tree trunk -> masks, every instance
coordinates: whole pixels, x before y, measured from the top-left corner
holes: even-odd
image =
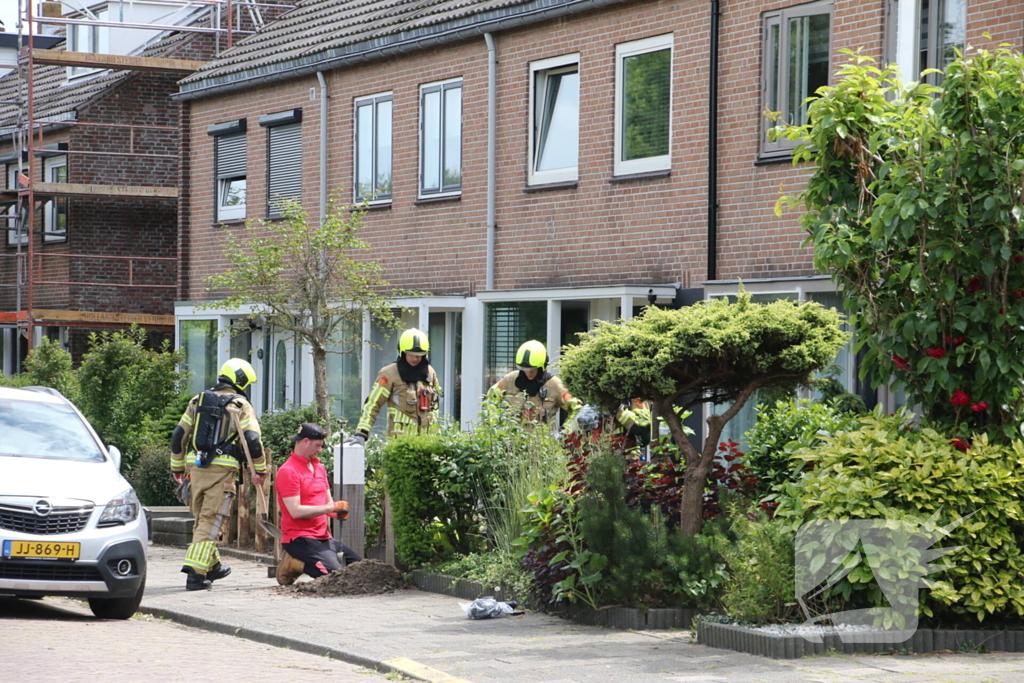
[[[330,432],[330,410],[326,360],[327,358],[326,349],[321,345],[313,344],[312,348],[314,375],[315,394],[319,418],[324,428]]]
[[[683,488],[681,493],[680,514],[680,533],[685,536],[694,536],[700,533],[703,523],[703,496],[710,470],[711,460],[706,465],[702,462],[693,468],[689,468],[685,474]]]

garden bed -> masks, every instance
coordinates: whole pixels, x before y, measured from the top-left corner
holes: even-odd
[[[919,654],[935,652],[1024,652],[1024,630],[987,630],[919,629],[904,642],[844,642],[838,634],[824,634],[820,643],[812,642],[797,634],[774,633],[763,629],[706,621],[701,621],[697,628],[697,642],[707,646],[738,651],[776,659],[793,659],[833,652],[845,654],[910,653]],[[862,632],[859,637],[866,639],[876,634],[872,632]],[[859,633],[846,633],[847,639],[855,639]]]
[[[695,609],[673,608],[643,610],[623,607],[612,607],[596,610],[584,605],[570,604],[559,612],[560,616],[582,624],[644,630],[679,628],[690,628],[694,617],[701,612]],[[414,582],[421,590],[439,593],[470,601],[485,595],[493,596],[499,600],[516,600],[525,605],[527,601],[511,594],[500,586],[486,587],[479,582],[415,569],[411,574]]]

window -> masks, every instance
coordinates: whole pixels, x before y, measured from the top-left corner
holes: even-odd
[[[438,195],[444,193],[456,193],[461,190],[462,94],[462,80],[456,80],[443,83],[427,85],[421,88],[421,107],[420,196]]]
[[[392,195],[392,97],[390,93],[361,98],[355,101],[355,201],[390,202]]]
[[[531,105],[532,118],[529,132],[530,164],[528,183],[532,185],[577,180],[579,101],[579,55],[575,54],[531,63]]]
[[[43,241],[48,242],[65,240],[67,235],[68,197],[52,197],[45,202],[43,210]],[[43,173],[44,182],[53,183],[68,183],[67,166],[67,156],[61,155],[44,158]]]
[[[6,233],[6,244],[9,246],[16,246],[19,242],[22,244],[27,244],[27,235],[23,234],[19,234],[15,228],[21,227],[23,229],[23,225],[19,226],[17,219],[18,211],[18,204],[11,204],[5,208],[4,227],[7,228]],[[9,189],[17,189],[18,164],[11,164],[6,166],[6,174],[5,172],[6,186]]]
[[[781,120],[789,124],[800,125],[806,123],[807,108],[804,101],[820,87],[828,84],[830,62],[831,2],[818,2],[764,14],[764,42],[762,63],[763,79],[763,106],[765,111],[780,112]],[[775,124],[763,117],[762,142],[762,155],[788,154],[797,143],[789,140],[770,142],[764,133]]]
[[[672,35],[665,35],[616,46],[616,76],[615,155],[614,174],[619,175],[666,170],[670,168],[670,144]]]
[[[889,53],[897,64],[904,79],[908,81],[919,78],[922,70],[929,69],[944,70],[956,57],[956,51],[964,49],[966,29],[966,0],[890,0]],[[924,78],[935,86],[942,82],[942,74],[929,74]]]
[[[301,202],[302,168],[301,108],[260,117],[259,124],[267,129],[267,217],[276,218],[283,216],[289,203]]]
[[[246,184],[247,152],[246,119],[211,125],[207,128],[208,135],[214,136],[215,143],[216,197],[216,221],[231,221],[244,220],[246,216]]]
[[[218,330],[216,320],[182,320],[179,324],[179,343],[184,352],[183,368],[190,373],[189,393],[196,394],[213,385],[216,379],[218,370],[217,359]]]
[[[515,368],[515,355],[518,348],[523,342],[531,339],[546,340],[547,334],[547,301],[526,301],[524,302],[503,302],[487,303],[485,310],[485,380],[487,386],[491,386]]]
[[[69,44],[69,50],[75,52],[105,54],[110,52],[109,36],[111,27],[79,24],[74,24],[68,26]],[[70,17],[72,19],[104,22],[109,21],[109,12],[106,6],[95,7]],[[69,73],[72,77],[96,72],[101,70],[89,67],[72,66]]]

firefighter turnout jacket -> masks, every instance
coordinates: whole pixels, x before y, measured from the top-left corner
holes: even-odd
[[[528,392],[516,386],[516,381],[520,374],[521,370],[514,370],[506,375],[489,389],[488,394],[502,396],[512,409],[518,413],[524,422],[536,421],[546,423],[553,421],[557,424],[559,408],[566,410],[570,420],[580,406],[580,401],[572,396],[558,377],[545,372],[539,379],[539,387],[535,395],[531,396]]]
[[[257,474],[264,474],[266,470],[266,459],[263,452],[260,429],[254,409],[247,399],[229,386],[223,388],[219,385],[212,390],[218,395],[222,396],[234,394],[236,398],[228,403],[228,407],[237,408],[239,425],[243,433],[240,438],[249,437],[247,444],[253,459],[254,468]],[[175,473],[186,471],[186,463],[192,468],[197,465],[197,456],[192,447],[192,433],[197,421],[196,407],[202,393],[192,398],[180,420],[172,440],[171,471]],[[214,454],[207,464],[238,469],[244,465],[245,451],[238,441],[240,437],[236,432],[234,422],[227,414],[221,425],[219,442],[228,445],[224,453]]]
[[[386,436],[390,437],[402,434],[416,434],[425,432],[433,422],[441,394],[441,387],[433,367],[427,366],[426,380],[407,382],[401,377],[397,363],[393,363],[381,369],[363,408],[357,431],[369,434],[382,407],[386,404],[388,418]]]

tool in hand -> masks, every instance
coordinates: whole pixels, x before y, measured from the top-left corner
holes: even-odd
[[[257,503],[257,511],[259,516],[257,522],[258,526],[271,537],[280,540],[283,536],[281,529],[269,521],[267,501],[262,486],[255,486],[258,494]],[[251,475],[255,481],[256,474],[247,443],[240,425],[237,410],[228,407],[228,411],[231,415],[238,440],[244,450],[246,461],[249,467]]]

